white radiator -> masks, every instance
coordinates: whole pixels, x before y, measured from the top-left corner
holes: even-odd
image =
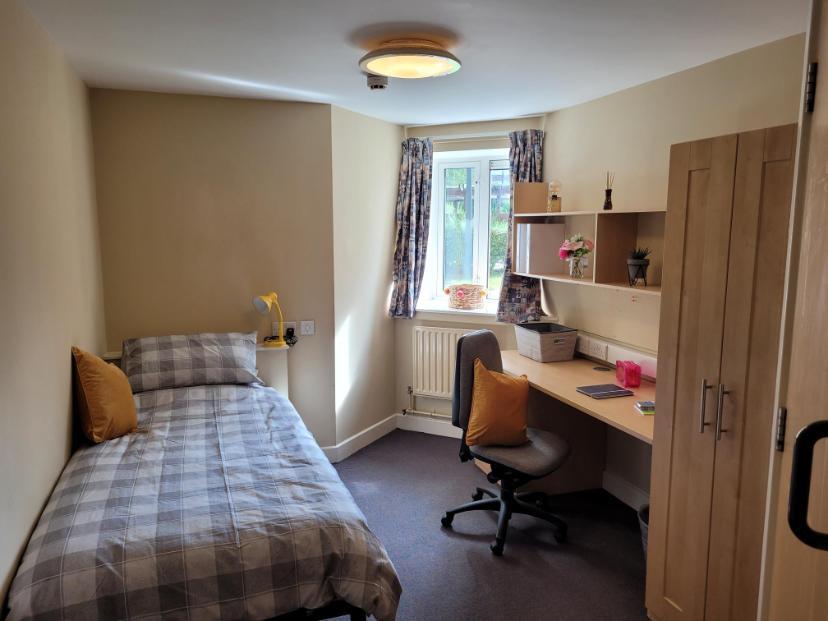
[[[457,343],[458,339],[472,330],[468,329],[455,329],[421,326],[415,326],[413,338],[413,367],[414,371],[413,390],[413,395],[448,399],[452,399]]]

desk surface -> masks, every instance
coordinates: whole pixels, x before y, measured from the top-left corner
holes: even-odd
[[[615,372],[605,372],[593,370],[598,364],[589,360],[577,358],[571,361],[548,363],[540,363],[521,355],[515,350],[501,351],[505,372],[516,375],[526,375],[531,386],[581,411],[647,443],[652,444],[653,437],[654,417],[641,415],[633,409],[635,401],[644,400],[655,400],[655,383],[643,381],[640,387],[633,389],[634,396],[597,400],[576,391],[577,386],[611,383],[615,382]]]

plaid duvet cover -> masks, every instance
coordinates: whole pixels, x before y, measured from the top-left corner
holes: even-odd
[[[118,620],[123,619],[265,619],[301,608],[319,608],[339,598],[385,621],[393,621],[402,587],[382,544],[367,527],[364,516],[288,400],[273,389],[255,386],[213,385],[152,391],[135,395],[140,425],[135,433],[78,451],[67,464],[32,536],[9,594],[10,619]]]

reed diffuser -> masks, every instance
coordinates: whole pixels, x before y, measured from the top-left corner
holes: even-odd
[[[605,201],[603,206],[603,210],[612,210],[612,186],[614,181],[615,173],[613,172],[607,171],[606,176]]]

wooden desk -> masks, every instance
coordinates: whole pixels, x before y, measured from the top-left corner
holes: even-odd
[[[520,355],[516,350],[501,351],[504,371],[514,375],[526,375],[532,387],[644,442],[652,444],[653,439],[654,417],[641,415],[634,410],[634,402],[640,400],[655,400],[655,383],[643,381],[640,387],[633,389],[634,396],[597,400],[580,393],[575,389],[579,386],[610,383],[615,383],[615,371],[605,372],[593,370],[599,364],[582,358],[564,362],[540,363]]]

